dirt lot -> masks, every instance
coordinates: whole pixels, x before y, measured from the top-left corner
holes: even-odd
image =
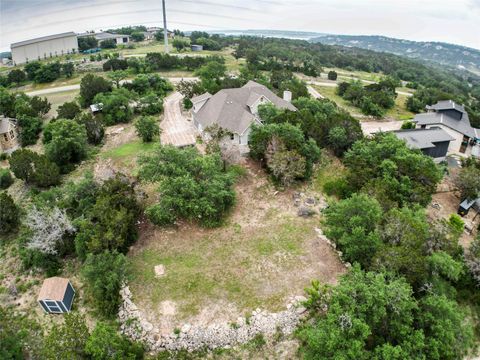
[[[289,298],[302,294],[313,278],[328,283],[335,283],[338,276],[346,270],[333,250],[325,243],[318,239],[314,228],[319,225],[319,215],[306,219],[297,216],[297,209],[293,203],[292,192],[277,193],[269,183],[263,171],[252,164],[247,164],[248,173],[237,186],[237,204],[223,227],[216,229],[202,229],[195,225],[182,223],[178,228],[158,228],[144,223],[140,240],[133,246],[129,254],[132,264],[130,285],[136,303],[162,331],[169,332],[186,322],[206,325],[218,321],[235,321],[238,316],[246,316],[258,307],[271,311],[277,311],[284,308]],[[161,264],[165,266],[165,275],[155,278],[154,267]]]

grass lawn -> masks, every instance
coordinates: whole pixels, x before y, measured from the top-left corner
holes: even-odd
[[[105,160],[110,160],[119,168],[127,168],[131,169],[132,174],[136,172],[136,161],[139,155],[142,155],[147,153],[153,151],[155,147],[158,143],[156,142],[145,143],[138,139],[133,141],[123,144],[119,146],[105,151],[100,154],[100,157]]]
[[[333,101],[338,105],[343,108],[349,112],[354,116],[362,116],[360,109],[353,106],[346,100],[336,94],[336,87],[321,86],[317,85],[312,85],[320,94]],[[395,102],[395,106],[387,111],[385,115],[386,118],[391,118],[395,120],[405,120],[413,118],[414,114],[407,109],[405,103],[407,99],[407,96],[402,94],[398,94]]]
[[[322,193],[324,186],[326,182],[338,179],[344,176],[346,172],[346,170],[344,166],[338,158],[324,151],[322,154],[323,157],[320,166],[316,170],[312,177],[312,188],[317,192]]]
[[[377,82],[382,79],[384,75],[380,73],[371,73],[363,71],[349,70],[338,68],[323,68],[323,72],[328,74],[329,71],[333,71],[337,72],[338,76],[338,80],[342,81],[349,80],[359,79],[369,81],[373,81]]]
[[[166,322],[161,304],[174,303],[176,309],[171,327],[186,321],[203,321],[206,317],[210,321],[233,321],[239,316],[245,316],[259,307],[271,311],[283,310],[290,296],[302,295],[312,279],[318,279],[323,282],[333,283],[339,273],[344,271],[336,255],[328,245],[318,240],[315,230],[319,223],[319,215],[306,219],[297,216],[291,193],[276,193],[261,170],[255,173],[250,169],[237,187],[237,204],[223,226],[215,229],[203,229],[193,224],[182,223],[178,228],[158,228],[147,224],[142,229],[140,238],[128,255],[131,263],[129,284],[136,304],[155,322],[161,317]],[[157,279],[154,273],[154,265],[165,265],[165,275]]]

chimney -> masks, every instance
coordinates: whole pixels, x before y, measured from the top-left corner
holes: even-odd
[[[285,90],[283,94],[283,99],[288,102],[291,102],[292,98],[292,92],[287,90]]]

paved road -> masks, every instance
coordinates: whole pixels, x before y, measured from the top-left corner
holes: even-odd
[[[27,95],[32,96],[48,95],[48,94],[78,90],[80,89],[80,84],[76,84],[72,85],[69,85],[49,88],[27,92],[26,93]],[[183,77],[185,78],[177,77],[169,77],[168,80],[174,84],[178,84],[181,80],[190,81],[195,81],[199,79],[195,77]],[[124,80],[120,83],[126,83],[131,82],[131,80]]]
[[[323,99],[326,98],[322,95],[316,90],[311,86],[309,85],[307,85],[307,89],[310,95],[316,99]]]
[[[164,99],[164,117],[160,124],[162,130],[161,137],[161,143],[165,145],[170,144],[179,147],[194,145],[196,141],[197,132],[191,121],[188,121],[183,115],[181,111],[181,102],[183,97],[179,92],[175,92]]]

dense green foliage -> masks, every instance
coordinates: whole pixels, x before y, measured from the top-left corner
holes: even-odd
[[[43,124],[41,119],[37,117],[27,116],[22,116],[18,118],[19,136],[20,142],[22,146],[27,146],[36,144],[39,138],[42,128]]]
[[[349,184],[356,190],[361,190],[375,196],[385,209],[395,205],[407,205],[416,204],[427,205],[431,198],[442,175],[440,171],[431,158],[424,155],[419,151],[409,149],[404,142],[392,134],[379,134],[370,139],[357,141],[345,155],[345,164],[349,171],[347,177]]]
[[[153,154],[140,157],[140,178],[147,181],[159,183],[159,203],[146,209],[146,214],[153,223],[161,225],[174,224],[177,220],[182,219],[197,221],[203,226],[212,227],[220,225],[224,216],[234,203],[235,195],[233,188],[234,174],[225,171],[219,155],[209,155],[201,156],[195,148],[178,149],[172,146],[159,146]]]
[[[94,36],[87,36],[85,37],[78,37],[78,45],[79,51],[89,50],[90,49],[97,48],[98,46],[98,42],[95,38]]]
[[[82,276],[85,282],[87,295],[90,296],[97,309],[98,313],[106,317],[112,317],[116,315],[120,301],[119,291],[125,278],[126,266],[126,259],[124,255],[120,254],[115,251],[111,252],[106,251],[98,254],[89,254],[82,269]]]
[[[160,130],[158,122],[156,118],[152,116],[141,116],[135,123],[135,127],[137,134],[141,137],[143,142],[151,142],[154,138],[159,136]]]
[[[108,92],[112,91],[111,83],[102,77],[89,73],[82,78],[80,85],[80,102],[83,107],[86,107],[92,104],[94,99],[97,94]]]
[[[59,106],[57,110],[57,118],[62,119],[74,119],[77,115],[81,113],[81,109],[79,105],[74,101],[70,101],[72,102],[66,102]]]
[[[120,123],[126,123],[130,121],[133,115],[133,111],[129,105],[130,97],[130,93],[125,89],[116,89],[111,92],[107,93],[101,93],[96,95],[93,101],[95,103],[99,103],[103,104],[102,108],[102,112],[103,120],[104,124],[108,126],[114,125]]]
[[[7,234],[17,229],[19,222],[19,209],[15,203],[11,196],[4,191],[0,192],[0,234]]]
[[[27,149],[20,149],[15,151],[14,151],[9,159],[10,168],[16,178],[23,180],[27,183],[41,187],[47,187],[58,184],[60,181],[60,172],[59,167],[45,156]]]
[[[301,130],[297,127],[288,123],[273,124],[273,123],[262,126],[254,126],[249,137],[250,155],[253,159],[261,161],[273,175],[276,180],[287,186],[295,180],[307,179],[311,176],[313,164],[319,160],[320,156],[320,150],[313,139],[306,140],[304,135]],[[299,164],[304,164],[300,167],[299,168]]]
[[[73,169],[73,165],[85,159],[87,154],[87,137],[85,128],[73,120],[62,119],[49,123],[48,127],[49,133],[49,137],[44,137],[45,151],[47,157],[58,165],[63,173],[68,172]]]
[[[105,131],[103,123],[100,116],[93,116],[89,113],[85,113],[76,117],[74,120],[85,127],[86,134],[88,143],[94,145],[99,145],[102,141],[105,135]]]
[[[0,169],[0,189],[7,189],[13,182],[14,181],[11,175],[11,173],[9,169]]]
[[[461,193],[462,199],[469,199],[474,200],[480,197],[480,161],[472,158],[471,157],[470,161],[465,162],[454,180],[457,187]]]

